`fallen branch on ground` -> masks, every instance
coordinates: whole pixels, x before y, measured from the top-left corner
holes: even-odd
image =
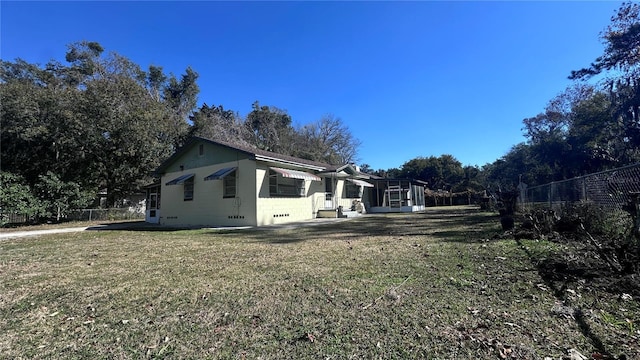
[[[622,266],[616,261],[610,258],[606,253],[602,247],[585,228],[583,224],[581,223],[580,222],[580,227],[583,232],[587,235],[591,242],[596,248],[601,258],[605,260],[610,266],[618,272],[622,272]]]
[[[377,302],[382,299],[385,295],[389,293],[389,291],[393,290],[394,292],[403,285],[409,280],[411,276],[408,276],[403,282],[396,286],[393,286],[388,289],[384,293],[384,294],[378,297],[372,302],[362,307],[362,310],[365,310],[373,306]]]

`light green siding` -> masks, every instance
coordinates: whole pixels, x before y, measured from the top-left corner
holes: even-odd
[[[182,165],[185,172],[189,170],[211,165],[222,164],[248,159],[249,155],[233,149],[206,142],[194,142],[187,151],[173,161],[166,171],[168,173],[181,171],[181,167]],[[199,155],[199,146],[203,144],[203,155]]]
[[[229,162],[165,174],[162,178],[162,192],[163,210],[160,222],[165,225],[182,226],[250,226],[256,224],[256,198],[255,193],[251,193],[250,189],[255,189],[255,161],[244,160]],[[205,177],[224,167],[237,167],[236,173],[237,189],[236,198],[223,198],[223,180],[204,181]],[[184,201],[184,185],[165,185],[168,181],[188,173],[195,173],[193,201]]]
[[[259,226],[307,220],[315,218],[315,211],[317,211],[318,202],[324,201],[324,193],[318,194],[317,191],[321,191],[321,182],[308,180],[304,181],[305,189],[305,196],[301,197],[271,197],[269,191],[269,166],[266,164],[258,164],[256,171],[256,192],[258,193],[257,202],[257,225]]]

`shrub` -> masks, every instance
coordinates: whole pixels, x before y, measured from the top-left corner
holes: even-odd
[[[25,216],[27,220],[33,220],[41,216],[45,213],[42,202],[37,199],[32,192],[31,188],[25,184],[25,180],[21,176],[7,172],[0,172],[0,226],[6,226],[10,221],[10,215],[21,215]]]

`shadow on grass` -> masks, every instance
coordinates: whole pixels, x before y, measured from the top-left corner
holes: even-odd
[[[445,242],[461,242],[468,243],[483,242],[501,232],[497,215],[489,213],[476,211],[467,211],[469,212],[441,213],[435,213],[431,220],[430,231],[428,234]]]
[[[375,215],[352,219],[319,223],[298,224],[293,226],[289,225],[284,227],[277,226],[271,227],[271,226],[233,231],[222,231],[218,230],[210,232],[213,234],[229,233],[240,234],[256,242],[263,242],[275,244],[287,244],[301,242],[318,239],[332,238],[336,240],[347,240],[369,236],[388,235],[392,235],[405,220],[404,219]]]
[[[206,232],[205,234],[241,236],[256,242],[263,242],[275,244],[287,244],[325,238],[332,238],[336,240],[348,240],[371,236],[388,236],[392,237],[415,236],[432,236],[441,241],[472,242],[481,241],[495,233],[495,229],[486,226],[493,221],[492,215],[472,208],[461,208],[437,207],[418,213],[369,214],[358,218],[329,220],[325,222],[316,222],[312,221],[260,227],[238,228],[218,228]],[[89,231],[128,231],[171,232],[187,230],[204,229],[200,227],[172,227],[138,221],[107,223],[88,227]],[[456,230],[440,230],[454,228]]]
[[[155,231],[162,232],[169,232],[187,230],[191,228],[185,227],[178,227],[164,226],[157,224],[148,223],[144,221],[138,221],[130,222],[124,221],[126,222],[115,222],[103,223],[98,225],[90,226],[86,229],[89,231],[147,231],[151,232]]]
[[[316,224],[312,226],[301,225],[294,228],[266,227],[246,230],[234,231],[252,239],[253,241],[277,244],[287,244],[325,238],[332,238],[336,240],[349,240],[372,236],[387,236],[400,238],[406,236],[429,236],[439,238],[439,240],[450,241],[470,242],[481,241],[496,231],[482,228],[491,220],[491,216],[486,213],[481,213],[474,209],[458,209],[443,207],[439,208],[431,208],[424,212],[416,213],[372,214],[363,217],[341,221]],[[437,231],[439,229],[450,228],[457,227],[461,229]],[[216,234],[222,233],[217,229]]]
[[[563,261],[559,259],[547,259],[541,260],[524,245],[521,240],[515,239],[516,243],[525,252],[531,263],[537,270],[540,277],[548,288],[552,291],[555,298],[563,304],[572,302],[567,295],[566,289],[571,282],[579,278],[592,279],[596,276],[593,272],[586,273],[585,269],[574,269]],[[588,338],[596,350],[607,357],[614,356],[606,348],[600,337],[593,332],[582,311],[580,308],[574,308],[572,314],[577,326],[585,337]]]

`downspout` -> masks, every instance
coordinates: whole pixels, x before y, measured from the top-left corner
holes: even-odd
[[[239,159],[239,155],[237,151],[236,152],[236,175],[235,173],[236,181],[236,196],[234,200],[234,204],[236,215],[238,218],[240,215],[241,199],[239,190],[239,186],[238,186],[240,182],[239,176],[240,172]],[[224,191],[224,181],[223,183],[223,193]]]

